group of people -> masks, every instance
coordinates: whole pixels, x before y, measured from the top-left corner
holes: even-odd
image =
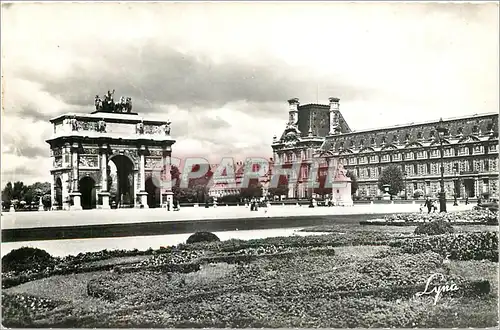
[[[438,203],[437,200],[433,200],[428,197],[427,197],[424,203],[420,208],[420,212],[424,211],[423,210],[423,208],[427,208],[428,212],[428,213],[435,212],[438,210],[437,203]]]

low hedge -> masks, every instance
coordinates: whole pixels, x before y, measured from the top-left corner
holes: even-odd
[[[414,234],[419,235],[439,235],[443,234],[452,233],[454,232],[454,229],[452,225],[448,222],[446,222],[442,220],[435,220],[435,221],[424,223],[420,223],[417,227],[414,232]]]
[[[210,232],[197,232],[193,234],[187,239],[186,244],[190,244],[202,242],[216,242],[221,240],[214,234]]]
[[[23,247],[11,251],[2,258],[2,272],[8,272],[10,271],[19,272],[27,270],[39,270],[44,269],[48,267],[52,267],[55,263],[56,259],[52,257],[49,253],[41,249],[28,247]]]
[[[461,260],[488,260],[498,262],[498,232],[470,232],[472,233],[449,234],[399,240],[390,242],[389,246],[398,247],[406,253],[421,253],[427,251],[432,251],[438,253],[443,256],[449,256],[450,259]]]

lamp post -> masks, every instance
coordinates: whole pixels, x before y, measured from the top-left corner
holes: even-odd
[[[444,128],[442,118],[441,118],[437,127],[436,126],[437,135],[439,140],[440,146],[440,170],[441,174],[440,181],[440,190],[439,194],[440,206],[440,212],[447,212],[446,209],[446,198],[444,188],[444,165],[443,158],[444,154],[443,145],[443,138],[446,131],[446,128]]]
[[[403,172],[404,180],[404,186],[405,200],[407,200],[407,172],[405,171]]]

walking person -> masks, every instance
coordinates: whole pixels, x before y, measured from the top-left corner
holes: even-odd
[[[431,213],[432,205],[432,203],[429,197],[427,197],[425,202],[424,204],[425,208],[426,206],[428,210],[428,213]]]

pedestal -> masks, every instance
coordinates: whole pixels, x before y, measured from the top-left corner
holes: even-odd
[[[39,204],[38,209],[38,211],[45,211],[44,205],[43,204]]]
[[[168,191],[162,194],[162,198],[165,204],[165,202],[166,202],[168,206],[168,210],[173,211],[173,193],[172,191]]]
[[[147,201],[148,195],[149,194],[145,191],[142,191],[137,193],[137,196],[139,196],[141,205],[141,207],[146,209],[149,208]]]
[[[386,192],[385,194],[384,192],[382,199],[385,200],[390,200],[390,194]]]
[[[101,192],[98,194],[100,198],[101,197],[102,203],[103,204],[99,205],[100,210],[101,209],[110,209],[110,202],[109,204],[110,193],[108,192]]]
[[[82,210],[81,201],[81,193],[77,192],[75,192],[69,194],[72,201],[73,201],[73,205],[70,206],[70,210]]]
[[[11,204],[10,209],[9,207],[9,212],[16,212],[14,207],[15,206]]]

